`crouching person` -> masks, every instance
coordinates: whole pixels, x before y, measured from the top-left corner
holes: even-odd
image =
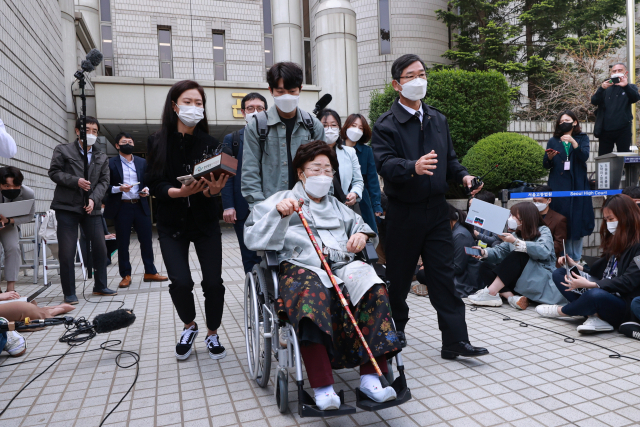
[[[392,387],[383,388],[367,355],[325,271],[299,217],[295,212],[299,199],[304,199],[303,212],[315,237],[343,290],[352,312],[383,374],[387,369],[387,361],[401,349],[392,320],[386,287],[370,265],[355,259],[357,253],[362,252],[369,237],[376,240],[375,234],[359,215],[328,194],[338,163],[334,151],[324,141],[314,141],[299,147],[292,164],[297,181],[292,190],[281,191],[256,205],[246,221],[244,239],[249,250],[276,250],[280,264],[279,291],[283,303],[280,315],[285,314],[293,326],[300,341],[300,351],[306,367],[310,385],[314,389],[316,404],[320,410],[339,409],[340,399],[333,389],[332,369],[353,368],[360,365],[361,390],[375,402],[394,400],[397,395]]]

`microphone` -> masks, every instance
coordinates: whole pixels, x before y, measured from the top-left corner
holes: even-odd
[[[81,68],[83,72],[90,72],[94,70],[102,61],[103,57],[102,53],[97,49],[94,48],[89,51],[86,56],[86,59],[81,62]]]
[[[470,195],[472,191],[476,190],[478,188],[482,185],[483,181],[484,178],[499,168],[499,164],[497,164],[482,176],[473,178],[471,188],[467,187],[465,187],[465,194]]]
[[[108,333],[120,329],[129,327],[135,322],[136,317],[132,309],[119,309],[117,310],[97,315],[93,320],[93,328],[97,334]]]
[[[318,116],[323,109],[332,101],[332,95],[331,95],[327,93],[320,98],[316,104],[314,109],[313,112],[314,115]]]

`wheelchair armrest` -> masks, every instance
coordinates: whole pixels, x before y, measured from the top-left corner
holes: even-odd
[[[365,262],[372,264],[377,262],[379,258],[375,248],[372,242],[367,242],[365,248],[362,252],[362,256],[363,256]]]
[[[270,250],[268,251],[264,251],[264,259],[268,268],[278,268],[279,266],[278,260],[277,253],[278,252]]]

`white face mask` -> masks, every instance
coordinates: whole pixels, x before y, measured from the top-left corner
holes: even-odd
[[[196,126],[204,117],[204,108],[195,106],[178,105],[179,111],[178,116],[182,123],[186,126],[191,128]]]
[[[274,96],[274,100],[275,104],[278,108],[278,109],[284,113],[291,113],[297,108],[299,100],[299,96],[289,95],[291,94],[286,94],[279,96]]]
[[[611,78],[622,77],[624,76],[624,73],[614,73],[616,74],[612,74],[611,77]]]
[[[419,78],[414,78],[414,79],[402,85],[401,94],[406,98],[412,101],[417,101],[421,100],[425,97],[427,89],[427,80]]]
[[[612,235],[615,234],[618,225],[618,221],[613,221],[605,223],[607,224],[607,228],[608,230]]]
[[[541,213],[542,212],[547,208],[548,204],[546,203],[534,202],[534,204],[538,209]]]
[[[335,128],[326,128],[325,131],[325,137],[326,141],[328,144],[332,144],[336,142],[339,137],[339,130]]]
[[[518,224],[516,218],[512,216],[511,215],[508,219],[507,223],[508,229],[512,230],[516,230],[518,226]]]
[[[87,137],[87,146],[91,146],[94,145],[97,139],[97,136],[92,134],[87,134],[86,139]]]
[[[304,186],[305,190],[309,196],[316,198],[321,198],[327,195],[330,189],[333,179],[334,178],[324,175],[307,177],[303,174],[306,179]]]
[[[353,127],[349,127],[346,132],[347,136],[352,142],[356,142],[360,140],[363,135],[363,131],[358,128]]]
[[[246,123],[252,123],[250,122],[254,119],[253,118],[257,113],[258,112],[254,112],[252,113],[248,113],[245,115],[245,119]]]

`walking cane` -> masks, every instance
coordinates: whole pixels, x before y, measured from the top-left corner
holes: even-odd
[[[340,300],[350,319],[359,337],[361,342],[368,354],[377,374],[381,379],[385,379],[356,321],[348,306],[348,303],[343,295],[333,274],[307,222],[302,212],[302,205],[304,205],[304,201],[302,198],[298,201],[299,205],[296,210],[307,233],[325,270],[329,277],[338,295]]]

